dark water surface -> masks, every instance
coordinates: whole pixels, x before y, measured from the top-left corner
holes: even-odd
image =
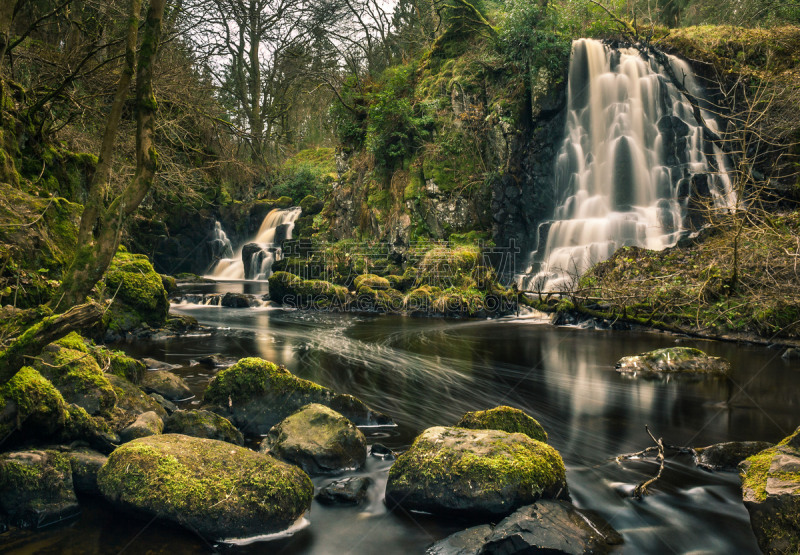
[[[287,366],[293,373],[341,392],[351,393],[396,419],[397,428],[364,429],[369,443],[380,442],[399,451],[407,447],[418,432],[430,426],[454,424],[464,412],[506,404],[519,407],[540,421],[567,464],[569,488],[576,505],[597,510],[625,537],[625,553],[759,553],[733,473],[709,473],[695,468],[687,457],[670,457],[664,475],[642,502],[628,496],[635,485],[658,470],[652,461],[614,462],[613,456],[643,449],[652,443],[644,429],[645,423],[668,444],[694,446],[734,440],[780,440],[800,425],[800,364],[783,362],[778,349],[678,338],[669,334],[603,331],[553,327],[533,318],[486,321],[448,321],[390,316],[359,316],[282,310],[272,308],[246,309],[177,305],[173,311],[191,315],[215,329],[211,333],[158,342],[130,344],[123,348],[135,356],[148,356],[182,366],[178,372],[199,396],[214,372],[193,362],[202,355],[217,353],[231,357],[258,356]],[[15,553],[190,553],[216,550],[240,553],[379,553],[383,555],[423,552],[430,543],[465,526],[420,515],[389,514],[382,501],[389,463],[370,457],[365,472],[375,480],[368,503],[356,508],[330,508],[314,503],[307,517],[311,525],[287,538],[241,546],[211,545],[184,531],[119,515],[98,501],[89,504],[78,522],[49,531],[1,536],[0,551]],[[731,379],[635,380],[614,372],[614,364],[620,357],[678,343],[697,347],[733,362]],[[314,479],[318,487],[333,478]],[[185,409],[200,401],[184,402]]]

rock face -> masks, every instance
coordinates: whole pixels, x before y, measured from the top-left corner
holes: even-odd
[[[244,444],[243,435],[227,419],[215,413],[204,410],[178,410],[165,420],[164,432],[181,434],[194,437],[212,439],[229,442],[240,446]]]
[[[299,469],[262,454],[224,442],[172,434],[136,439],[113,452],[97,478],[101,492],[115,506],[166,519],[211,539],[238,538],[271,533],[287,528],[309,509],[313,493],[313,486],[308,476]]]
[[[296,377],[286,369],[259,358],[245,358],[219,373],[210,383],[204,395],[204,401],[212,406],[212,410],[226,417],[247,435],[266,435],[274,425],[306,405],[316,403],[329,406],[358,425],[377,424],[392,424],[391,418],[372,410],[362,402],[349,395],[340,395],[313,382]]]
[[[668,374],[706,374],[720,376],[726,376],[730,370],[730,363],[719,357],[712,357],[697,349],[684,347],[673,347],[653,351],[623,358],[616,363],[616,370],[621,373],[626,373],[644,377],[655,377]]]
[[[518,409],[506,406],[501,406],[483,411],[467,412],[455,426],[472,429],[490,429],[504,431],[510,433],[522,433],[535,440],[547,442],[547,434],[539,422],[522,411]]]
[[[312,476],[316,475],[336,473],[345,469],[362,467],[366,459],[366,440],[363,433],[348,419],[324,405],[311,404],[285,419],[271,429],[262,443],[261,449],[280,459],[298,466]]]
[[[334,481],[320,489],[316,496],[317,501],[324,504],[331,505],[359,505],[366,497],[369,486],[373,483],[369,477],[359,476]]]
[[[763,450],[773,446],[769,442],[749,441],[747,442],[729,442],[717,444],[702,448],[696,448],[697,458],[697,464],[702,467],[711,470],[736,471],[739,464],[747,458],[756,454]]]
[[[460,428],[434,427],[426,430],[418,437],[408,451],[399,457],[390,470],[386,490],[386,500],[389,507],[400,506],[408,510],[416,510],[442,514],[472,516],[504,516],[523,506],[542,498],[568,497],[564,464],[558,452],[550,446],[521,434],[512,434],[495,430],[471,430]]]
[[[740,471],[744,504],[750,515],[750,520],[761,550],[765,553],[773,554],[800,553],[800,427],[794,433],[776,445],[746,459],[740,466]]]
[[[123,442],[128,442],[138,438],[161,434],[163,430],[164,424],[160,416],[155,411],[150,411],[139,415],[134,422],[125,428],[120,433],[120,437]]]
[[[79,514],[79,509],[73,486],[72,472],[69,460],[63,454],[53,451],[32,450],[7,453],[0,455],[0,516],[5,516],[11,524],[24,528],[37,528],[46,526]]]
[[[183,380],[178,376],[170,372],[161,370],[146,372],[141,383],[142,389],[149,393],[156,393],[171,401],[185,400],[194,396],[189,388]]]
[[[622,544],[622,537],[606,522],[594,513],[577,509],[568,502],[560,501],[541,500],[532,505],[521,508],[492,528],[488,525],[477,526],[455,534],[436,543],[426,552],[430,555],[495,555],[517,553],[546,553],[579,555],[608,553],[613,546]]]

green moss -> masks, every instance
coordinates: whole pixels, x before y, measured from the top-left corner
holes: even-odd
[[[103,322],[113,331],[127,331],[142,323],[155,327],[162,326],[165,322],[169,307],[167,294],[160,275],[156,273],[146,256],[120,252],[114,258],[106,274],[105,281],[109,295],[113,296],[117,305],[116,309],[107,312]]]
[[[535,440],[547,442],[547,434],[539,422],[522,411],[518,409],[506,406],[499,406],[492,409],[466,413],[455,426],[471,429],[491,429],[504,431],[510,433],[522,433]]]
[[[144,363],[125,354],[124,352],[112,350],[102,347],[92,349],[92,353],[100,366],[107,369],[108,373],[121,377],[135,384],[139,383],[143,377],[146,371],[146,367]]]
[[[303,280],[299,277],[290,273],[282,271],[277,271],[272,274],[269,279],[269,292],[271,300],[278,302],[284,302],[285,299],[295,296],[297,289]]]
[[[293,375],[284,367],[279,367],[273,363],[259,358],[251,357],[239,360],[236,364],[220,372],[210,383],[204,395],[204,400],[209,403],[227,406],[228,402],[242,402],[269,391],[274,392],[279,395],[295,393],[302,394],[320,393],[326,391],[323,387],[313,382],[299,378]]]
[[[13,430],[20,429],[26,431],[30,437],[45,437],[53,434],[63,426],[66,418],[66,404],[62,395],[54,385],[31,367],[24,367],[17,372],[13,378],[0,387],[0,437],[7,437]]]
[[[93,413],[106,413],[113,408],[117,400],[113,388],[103,373],[94,357],[88,350],[80,351],[52,345],[41,354],[41,360],[36,362],[35,366],[43,376],[47,377],[61,392],[65,399],[81,406]]]
[[[390,283],[388,279],[372,274],[364,274],[357,276],[352,283],[358,292],[362,287],[368,287],[376,290],[389,289],[390,287]]]
[[[85,353],[89,353],[89,348],[86,343],[86,340],[77,333],[73,331],[61,339],[55,342],[58,345],[65,348]]]

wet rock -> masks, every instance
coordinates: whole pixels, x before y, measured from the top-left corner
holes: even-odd
[[[77,448],[69,450],[64,453],[70,463],[74,488],[76,493],[91,495],[99,495],[100,493],[97,481],[97,476],[101,468],[107,462],[107,457],[101,453],[87,448]]]
[[[781,359],[788,360],[800,360],[800,348],[787,348],[782,355]]]
[[[163,361],[159,361],[155,359],[151,358],[143,358],[142,361],[146,366],[148,370],[169,370],[180,367],[178,365],[174,365]]]
[[[220,304],[225,307],[232,308],[250,308],[253,304],[253,299],[249,296],[245,294],[228,292],[222,298]]]
[[[8,523],[23,528],[38,528],[47,526],[75,516],[80,512],[74,490],[71,466],[66,456],[55,451],[32,450],[11,452],[0,455],[0,515],[5,513]]]
[[[226,367],[231,365],[228,359],[217,353],[214,354],[206,355],[199,358],[198,363],[206,366],[217,367]]]
[[[347,469],[363,467],[366,457],[366,440],[362,432],[348,419],[324,405],[310,404],[273,427],[263,441],[261,447],[262,452],[268,451],[273,456],[299,466],[310,475],[331,474]]]
[[[652,377],[670,374],[705,374],[721,376],[727,375],[730,370],[730,363],[724,359],[710,356],[698,349],[686,347],[671,347],[622,358],[618,361],[615,367],[617,372],[631,374],[635,376]]]
[[[746,459],[740,466],[740,473],[744,503],[750,515],[750,521],[760,548],[764,553],[773,554],[800,553],[800,427],[794,433],[776,445]]]
[[[170,521],[211,539],[239,538],[271,533],[288,528],[309,508],[313,493],[313,486],[308,476],[296,467],[280,462],[272,457],[224,442],[173,434],[142,438],[126,444],[113,452],[97,477],[100,489],[106,499],[120,509],[130,509]]]
[[[453,534],[433,544],[426,552],[427,555],[478,555],[481,551],[487,539],[493,533],[493,526],[486,524],[475,526]]]
[[[156,401],[168,414],[174,413],[179,408],[174,403],[166,399],[161,395],[157,393],[149,393],[149,397]]]
[[[120,433],[120,437],[123,442],[128,442],[138,438],[146,437],[163,433],[164,422],[159,415],[152,411],[139,415],[134,422],[125,428]]]
[[[369,486],[373,483],[369,477],[358,477],[351,477],[334,481],[320,489],[316,496],[318,502],[328,505],[359,505],[366,497]]]
[[[369,451],[371,456],[385,460],[392,460],[396,458],[392,450],[380,443],[376,443],[371,446]]]
[[[746,442],[728,442],[695,449],[697,456],[697,465],[710,470],[727,471],[736,471],[739,464],[747,458],[772,446],[769,442],[748,441]]]
[[[535,440],[547,442],[547,434],[539,422],[522,411],[518,409],[506,406],[500,406],[489,410],[470,412],[466,413],[456,425],[458,427],[473,429],[491,429],[503,431],[510,433],[522,433]]]
[[[391,424],[391,418],[367,407],[364,403],[349,395],[340,395],[313,382],[296,377],[285,368],[259,358],[244,358],[229,368],[222,370],[210,383],[204,395],[204,401],[209,405],[209,409],[226,417],[238,428],[248,435],[265,435],[276,424],[306,405],[316,402],[330,407],[358,425],[379,424]]]
[[[171,401],[177,401],[189,399],[194,396],[186,383],[178,376],[170,372],[161,370],[147,372],[141,382],[142,389],[149,393],[156,393]]]
[[[165,420],[164,433],[176,433],[201,438],[213,439],[228,442],[240,446],[244,444],[243,435],[227,419],[215,413],[204,410],[178,410]]]
[[[546,444],[522,434],[511,434],[496,430],[471,430],[462,428],[434,427],[424,431],[407,451],[399,457],[390,470],[386,490],[386,500],[389,507],[400,506],[407,510],[417,510],[438,514],[489,517],[504,516],[523,506],[542,498],[563,498],[568,496],[564,464],[558,452]]]

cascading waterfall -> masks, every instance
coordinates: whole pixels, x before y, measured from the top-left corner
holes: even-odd
[[[285,209],[274,209],[267,214],[253,240],[237,250],[233,257],[221,259],[209,277],[222,280],[239,280],[248,279],[263,280],[269,278],[273,262],[282,259],[281,245],[282,241],[290,239],[294,225],[301,212],[299,207]]]
[[[222,228],[220,221],[215,221],[214,229],[212,233],[212,238],[210,242],[210,246],[214,260],[218,260],[224,258],[229,258],[233,257],[233,250],[231,242]]]
[[[581,38],[573,43],[569,74],[567,116],[565,138],[555,161],[555,188],[566,199],[555,209],[554,219],[540,226],[538,250],[531,254],[531,267],[518,278],[520,289],[544,291],[564,290],[593,264],[608,258],[621,246],[638,246],[658,250],[675,244],[685,230],[689,192],[694,188],[705,190],[719,209],[732,205],[733,194],[727,174],[725,157],[717,146],[706,142],[701,128],[694,119],[691,105],[672,83],[655,60],[646,58],[635,48],[612,49],[598,41]],[[686,87],[697,99],[705,96],[685,62],[671,56],[670,62],[676,75],[685,78]],[[713,116],[704,112],[706,123],[715,131]]]

